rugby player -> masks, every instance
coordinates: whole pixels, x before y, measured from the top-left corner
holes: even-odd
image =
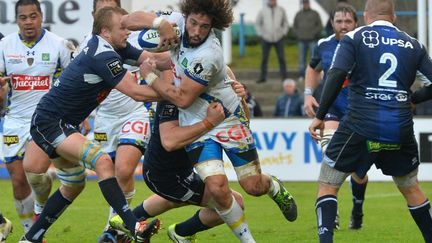
[[[88,140],[78,132],[78,126],[107,96],[114,87],[136,100],[145,101],[157,100],[159,96],[150,87],[138,85],[135,76],[130,72],[123,68],[123,61],[128,59],[135,60],[140,63],[147,58],[143,52],[131,46],[127,41],[130,32],[120,25],[120,20],[127,12],[120,8],[107,7],[99,10],[96,14],[93,26],[93,37],[82,51],[64,71],[48,93],[40,101],[33,115],[30,132],[34,140],[55,162],[56,167],[63,169],[78,168],[82,170],[65,170],[64,174],[68,176],[70,180],[77,180],[77,185],[63,180],[61,187],[49,199],[41,215],[29,231],[22,239],[22,242],[41,242],[46,231],[65,210],[80,193],[85,183],[84,167],[94,170],[98,176],[100,189],[106,200],[122,218],[130,234],[138,242],[145,242],[158,228],[159,221],[156,219],[149,223],[137,219],[131,211],[114,175],[114,165],[108,154],[103,152],[100,146]],[[176,39],[175,31],[168,32],[162,35],[169,39]]]
[[[306,71],[305,81],[304,104],[305,113],[310,117],[315,117],[315,108],[319,106],[313,95],[313,90],[318,86],[321,76],[321,72],[324,72],[324,81],[330,67],[336,47],[345,34],[353,30],[357,27],[357,18],[356,11],[352,6],[345,3],[339,3],[330,14],[331,23],[335,34],[319,40],[316,48]],[[351,176],[350,183],[352,191],[353,205],[349,228],[354,229],[359,229],[362,227],[363,211],[363,204],[368,178],[365,171],[360,168],[358,172],[354,172]],[[320,143],[324,154],[327,146],[339,124],[340,121],[345,114],[347,109],[348,93],[347,82],[339,94],[337,98],[330,108],[324,119],[325,123],[325,127],[323,137]],[[339,218],[337,214],[334,228],[339,229]]]
[[[20,32],[8,35],[0,43],[0,77],[0,83],[4,93],[7,93],[7,104],[3,132],[3,146],[4,160],[11,179],[15,206],[25,232],[31,227],[32,223],[33,212],[40,214],[51,190],[51,177],[46,173],[50,165],[49,157],[31,140],[29,129],[32,115],[41,97],[48,92],[51,86],[58,77],[63,68],[69,64],[73,49],[73,45],[66,40],[42,28],[42,14],[39,0],[18,0],[15,5],[16,21]],[[32,193],[32,187],[35,194]]]
[[[432,216],[430,203],[419,185],[417,178],[419,161],[418,150],[413,128],[411,101],[418,102],[430,96],[430,82],[432,78],[432,62],[424,46],[415,39],[394,27],[395,18],[394,2],[390,0],[368,0],[365,5],[364,18],[366,25],[346,34],[337,48],[333,62],[327,76],[319,108],[314,119],[309,128],[312,137],[317,140],[322,138],[324,126],[323,120],[341,89],[348,72],[350,72],[348,111],[345,118],[341,121],[326,150],[319,178],[319,188],[316,204],[319,242],[333,242],[333,227],[337,209],[337,192],[347,176],[361,167],[375,165],[386,175],[390,175],[407,202],[409,211],[421,232],[425,242],[432,242]],[[429,80],[429,85],[413,95],[410,89],[415,79],[417,70]]]
[[[211,1],[185,0],[180,3],[181,14],[177,13],[167,13],[168,17],[162,15],[156,18],[143,12],[136,12],[123,18],[123,24],[129,28],[136,30],[164,25],[166,29],[173,29],[171,25],[166,25],[168,18],[182,30],[182,37],[179,45],[171,50],[171,58],[169,62],[174,64],[174,86],[170,80],[162,80],[154,73],[151,61],[144,63],[141,67],[141,72],[146,81],[150,85],[164,97],[180,108],[179,117],[179,122],[181,126],[191,125],[203,119],[209,103],[216,101],[223,105],[226,116],[225,120],[209,132],[202,136],[186,147],[190,159],[209,192],[216,202],[215,206],[216,210],[224,221],[241,241],[245,242],[253,238],[247,226],[242,220],[244,212],[233,197],[228,185],[228,180],[225,174],[222,158],[222,150],[224,150],[232,162],[237,173],[240,184],[248,194],[259,196],[267,193],[279,206],[288,220],[293,221],[297,218],[297,209],[293,198],[278,179],[262,173],[256,149],[250,129],[239,99],[225,79],[227,72],[223,59],[221,46],[212,29],[223,29],[229,26],[233,19],[230,2],[225,0]],[[172,46],[174,43],[165,43],[161,40],[163,45]],[[174,15],[179,16],[175,20]]]

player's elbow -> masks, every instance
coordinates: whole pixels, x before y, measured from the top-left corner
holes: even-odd
[[[164,139],[166,140],[162,140],[162,145],[165,150],[169,152],[172,152],[178,149],[179,149],[179,148],[178,144],[173,140],[175,139]]]

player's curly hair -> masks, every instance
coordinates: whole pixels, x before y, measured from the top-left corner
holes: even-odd
[[[234,17],[233,16],[233,12],[230,0],[181,0],[180,5],[180,10],[186,17],[192,13],[201,13],[209,16],[212,20],[212,27],[218,29],[222,30],[230,26],[233,21]]]

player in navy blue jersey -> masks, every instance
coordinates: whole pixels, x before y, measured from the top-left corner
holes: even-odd
[[[114,166],[108,154],[102,152],[101,147],[87,139],[79,133],[78,126],[105,98],[110,92],[113,87],[136,100],[147,101],[154,101],[159,97],[150,87],[138,85],[135,75],[123,68],[123,61],[131,59],[140,63],[146,58],[145,53],[132,47],[127,41],[130,32],[121,26],[120,21],[123,15],[128,13],[119,7],[106,7],[97,12],[93,26],[93,36],[84,49],[63,72],[51,89],[40,101],[32,118],[31,133],[33,139],[54,161],[55,166],[64,171],[64,177],[70,180],[62,180],[61,188],[50,197],[40,217],[20,242],[41,242],[46,231],[79,194],[85,185],[85,168],[93,169],[97,173],[100,188],[106,200],[125,221],[126,227],[137,242],[145,242],[158,227],[159,223],[157,219],[148,224],[144,222],[139,222],[130,209],[114,175]],[[165,33],[168,38],[176,38],[175,33]]]
[[[415,79],[417,71],[432,81],[432,62],[425,49],[417,40],[394,27],[395,15],[393,0],[367,0],[364,15],[366,25],[346,34],[338,45],[332,65],[327,77],[319,108],[315,118],[309,128],[312,137],[317,140],[321,139],[324,126],[323,120],[341,88],[344,80],[350,71],[348,110],[329,144],[324,157],[319,179],[319,189],[316,207],[318,230],[320,242],[333,242],[333,228],[337,207],[337,193],[340,186],[348,175],[361,167],[375,165],[386,175],[392,176],[396,185],[405,198],[410,212],[426,242],[432,242],[432,220],[430,203],[421,189],[417,179],[419,161],[417,144],[414,136],[411,106],[412,94],[410,88]],[[430,88],[426,87],[412,98],[417,102],[430,95]],[[361,178],[366,175],[357,175]]]
[[[331,13],[330,17],[333,28],[335,34],[323,39],[319,40],[312,58],[306,70],[305,83],[305,90],[304,94],[305,98],[304,107],[305,113],[310,117],[315,117],[315,108],[319,106],[313,95],[313,90],[317,87],[321,77],[321,73],[324,72],[324,81],[330,68],[334,53],[339,42],[346,33],[355,29],[358,21],[355,10],[352,6],[345,3],[339,3]],[[322,140],[320,142],[324,154],[326,148],[338,126],[341,119],[346,114],[348,102],[348,87],[347,89],[348,80],[347,80],[338,96],[330,108],[324,119],[325,123],[325,127]],[[350,180],[350,185],[352,190],[353,206],[349,228],[352,229],[360,229],[362,226],[363,212],[363,204],[368,178],[367,176],[360,178],[356,173],[352,173]],[[339,216],[337,215],[335,222],[335,228],[339,229]],[[365,174],[362,167],[358,174]]]

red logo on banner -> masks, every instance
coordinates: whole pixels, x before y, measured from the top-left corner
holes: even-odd
[[[12,85],[14,90],[49,90],[50,86],[50,80],[49,76],[39,76],[19,75],[13,75],[11,76],[12,80]]]

